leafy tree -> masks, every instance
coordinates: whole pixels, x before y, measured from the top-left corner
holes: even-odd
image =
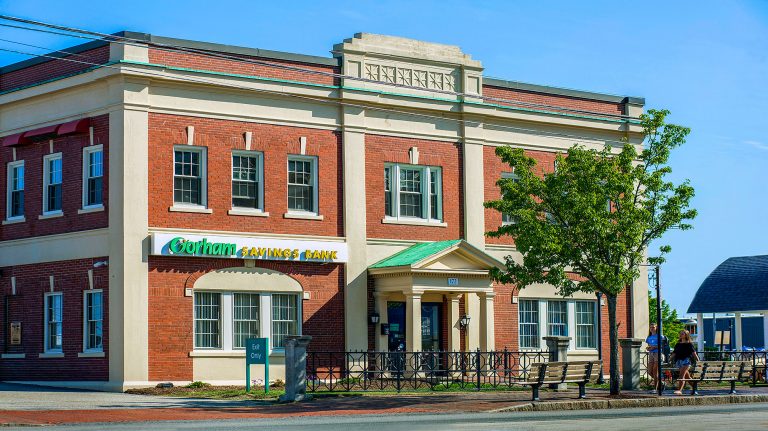
[[[662,333],[669,341],[671,347],[674,348],[674,347],[678,340],[680,332],[685,329],[685,324],[681,323],[678,316],[677,311],[670,306],[662,297],[661,309],[662,319]],[[649,292],[649,312],[650,320],[652,323],[656,322],[656,297]]]
[[[639,118],[645,135],[642,149],[626,141],[621,148],[592,149],[576,144],[568,150],[566,156],[558,155],[555,173],[546,173],[522,149],[505,146],[497,147],[496,154],[514,170],[515,178],[500,179],[497,183],[503,193],[501,199],[484,203],[486,207],[495,209],[509,216],[514,221],[486,234],[491,237],[511,236],[523,258],[521,263],[508,256],[505,260],[506,269],[494,271],[493,276],[499,282],[512,283],[521,288],[537,283],[547,283],[556,287],[561,295],[568,296],[576,292],[602,292],[606,297],[609,321],[611,394],[619,394],[618,333],[616,311],[618,295],[640,275],[640,266],[647,263],[660,264],[672,249],[667,245],[660,246],[658,255],[646,259],[646,252],[650,243],[672,228],[687,230],[693,226],[685,222],[696,217],[696,211],[688,206],[695,192],[687,180],[677,185],[664,178],[671,172],[668,161],[671,150],[683,144],[690,129],[665,122],[668,110],[650,110]]]

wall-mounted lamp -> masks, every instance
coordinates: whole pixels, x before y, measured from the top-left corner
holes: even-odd
[[[460,318],[459,323],[461,328],[465,328],[469,325],[471,317],[469,315],[465,314]]]
[[[369,315],[369,322],[374,325],[379,323],[380,319],[380,315],[376,312],[375,311]]]

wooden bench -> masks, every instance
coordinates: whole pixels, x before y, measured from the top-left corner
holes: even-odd
[[[549,384],[574,383],[579,385],[579,399],[586,398],[585,386],[590,380],[597,379],[601,366],[601,361],[572,361],[570,362],[559,362],[537,363],[532,363],[527,379],[519,384],[532,387],[532,401],[539,401],[539,389],[542,385]]]
[[[742,381],[751,376],[753,366],[750,361],[700,361],[696,365],[690,372],[690,378],[686,379],[679,379],[679,381],[687,382],[692,385],[691,395],[697,395],[698,384],[704,382],[712,382],[719,383],[726,382],[730,383],[730,394],[736,394],[735,387],[736,382]]]

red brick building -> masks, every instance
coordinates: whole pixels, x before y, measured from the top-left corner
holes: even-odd
[[[499,197],[496,180],[512,173],[493,153],[496,145],[524,147],[546,171],[554,168],[555,155],[576,143],[599,146],[625,138],[639,145],[643,138],[637,121],[644,100],[484,78],[482,65],[457,47],[361,33],[333,47],[333,57],[318,57],[181,40],[125,32],[135,43],[97,41],[68,49],[69,56],[33,59],[0,68],[0,296],[0,380],[110,389],[149,385],[159,381],[233,383],[244,379],[244,339],[268,336],[278,378],[286,335],[312,335],[310,351],[407,350],[542,350],[542,335],[571,336],[570,356],[597,357],[597,337],[607,335],[606,308],[589,295],[561,298],[546,284],[523,289],[492,283],[487,271],[517,251],[510,240],[485,238],[484,233],[504,223],[501,214],[485,209],[482,202]],[[620,299],[621,336],[641,336],[647,331],[647,284],[642,276]],[[472,317],[468,326],[460,325],[462,315]]]

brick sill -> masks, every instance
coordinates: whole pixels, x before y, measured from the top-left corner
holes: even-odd
[[[22,353],[17,353],[15,354],[11,353],[8,353],[0,355],[0,359],[24,359],[26,354]]]
[[[211,209],[203,207],[172,206],[168,208],[170,212],[176,212],[197,213],[210,214],[214,211]]]
[[[324,218],[324,216],[316,214],[308,213],[286,213],[282,216],[287,219],[296,219],[313,220],[317,220],[322,221]]]
[[[243,209],[233,208],[228,211],[228,215],[242,216],[261,217],[269,217],[269,213],[258,210],[248,209]]]
[[[104,358],[106,354],[102,351],[103,352],[82,352],[78,353],[78,358]]]
[[[55,353],[51,352],[53,353],[41,353],[37,356],[40,358],[64,358],[64,353],[59,352]]]
[[[105,207],[101,206],[95,206],[93,207],[89,207],[83,208],[78,210],[78,214],[85,214],[99,212],[103,212]]]
[[[435,227],[439,227],[443,228],[447,227],[447,223],[443,222],[438,222],[415,220],[408,220],[389,218],[385,218],[380,221],[384,224],[407,225],[420,226]]]

